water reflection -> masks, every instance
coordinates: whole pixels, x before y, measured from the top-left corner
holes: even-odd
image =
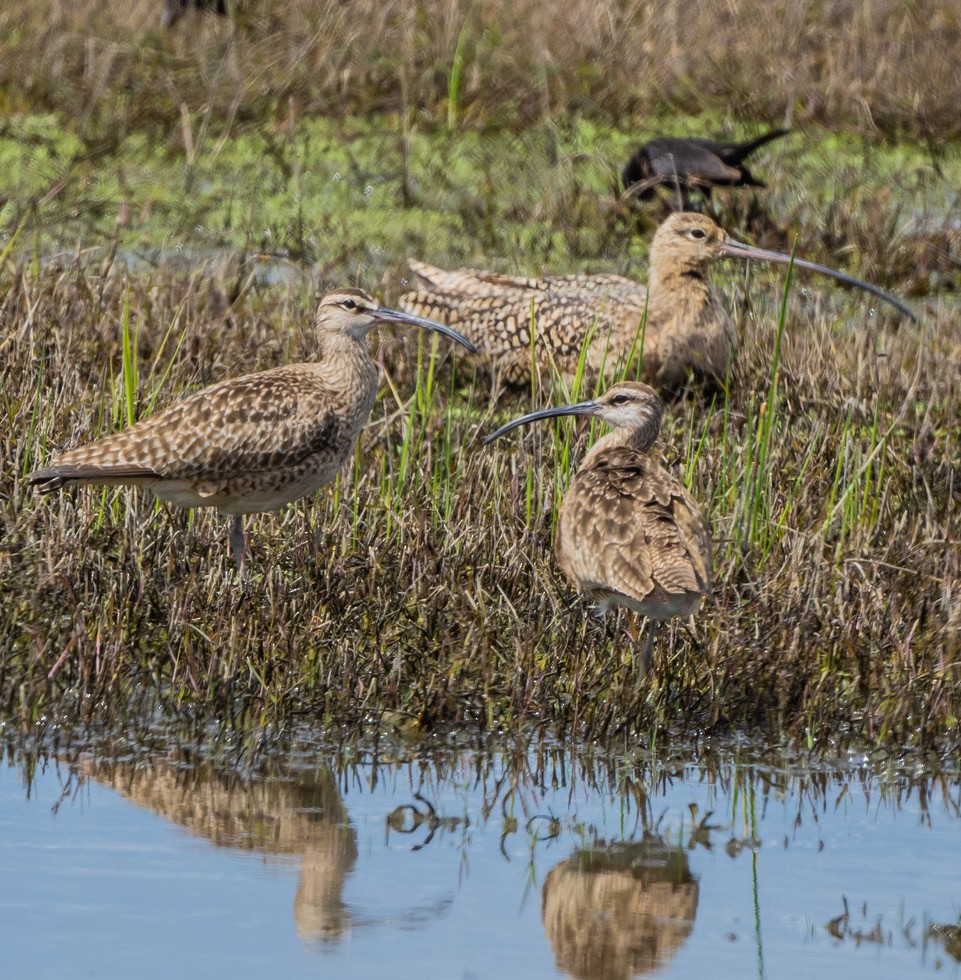
[[[839,945],[849,943],[856,947],[872,944],[879,947],[892,947],[896,942],[908,948],[925,950],[929,946],[936,950],[942,951],[954,961],[961,962],[961,923],[947,923],[929,922],[926,926],[919,923],[917,916],[902,917],[896,922],[887,921],[884,914],[870,911],[868,902],[863,900],[857,908],[850,907],[846,896],[841,897],[843,912],[825,923],[824,929]],[[937,956],[933,962],[935,969],[941,969],[943,964]],[[921,936],[914,934],[920,926]]]
[[[932,923],[927,930],[926,938],[937,942],[950,957],[957,962],[961,962],[961,923],[949,924]]]
[[[391,829],[398,834],[412,834],[420,828],[426,826],[427,834],[421,842],[413,845],[410,849],[415,852],[430,844],[438,830],[453,831],[462,826],[469,826],[469,818],[440,816],[434,806],[418,792],[413,797],[425,807],[423,811],[413,804],[404,804],[397,807],[386,816],[386,839],[389,843]]]
[[[294,917],[298,933],[304,941],[338,941],[348,930],[352,919],[342,897],[345,882],[358,860],[357,833],[351,823],[334,775],[326,768],[298,774],[295,779],[267,779],[251,783],[232,778],[207,763],[188,768],[168,761],[153,762],[148,769],[132,764],[81,762],[81,772],[138,804],[218,846],[258,852],[266,856],[300,857],[300,876],[294,903]]]
[[[758,761],[723,754],[680,757],[571,751],[541,742],[512,751],[431,743],[329,747],[304,741],[265,760],[204,761],[201,748],[106,743],[99,748],[71,755],[73,771],[116,792],[80,794],[93,806],[70,806],[78,797],[69,778],[44,782],[44,765],[13,755],[27,789],[37,779],[52,822],[9,817],[13,786],[6,784],[7,822],[0,799],[0,864],[20,869],[0,880],[37,882],[38,899],[29,907],[15,891],[0,899],[15,934],[27,907],[48,911],[60,893],[68,896],[58,913],[82,935],[94,929],[110,949],[141,921],[128,915],[127,906],[168,910],[142,916],[144,933],[177,915],[181,931],[202,919],[204,937],[243,974],[256,955],[267,955],[278,976],[316,975],[318,951],[338,977],[384,975],[403,977],[479,975],[602,977],[685,976],[876,975],[878,957],[891,977],[931,970],[959,976],[956,875],[948,870],[961,864],[960,792],[957,772],[924,773],[921,765],[860,759],[835,766],[785,757]],[[115,798],[117,794],[225,850],[253,852],[297,872],[296,894],[289,874],[262,875],[263,863],[203,848],[185,848],[182,835],[167,832],[155,849],[157,824]],[[79,825],[109,819],[112,812],[142,835],[70,850]],[[249,948],[239,946],[237,921],[251,923]],[[144,895],[120,896],[119,889],[142,880]],[[105,897],[91,897],[87,882],[101,880]],[[38,842],[32,851],[16,843],[32,834]],[[187,870],[168,872],[185,853]],[[207,928],[214,908],[224,926]]]
[[[573,856],[561,862],[546,875],[542,890],[542,920],[559,969],[584,980],[617,980],[646,974],[664,965],[690,935],[698,903],[698,883],[690,871],[685,850],[668,844],[659,836],[649,835],[641,843],[610,843],[577,850]]]

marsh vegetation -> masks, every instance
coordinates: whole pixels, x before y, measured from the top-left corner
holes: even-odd
[[[294,722],[543,729],[584,738],[637,739],[638,733],[746,729],[822,747],[849,740],[956,750],[961,697],[961,342],[958,295],[961,219],[957,57],[961,24],[951,4],[877,2],[869,25],[853,4],[779,5],[794,27],[758,61],[762,18],[716,10],[692,20],[689,5],[573,4],[551,19],[544,4],[459,4],[243,4],[230,20],[192,18],[193,30],[162,34],[156,5],[6,4],[1,14],[1,269],[0,714],[22,728],[43,722],[122,727],[156,709],[187,727],[283,728]],[[716,595],[699,616],[700,648],[680,633],[658,643],[650,687],[637,694],[627,622],[600,624],[562,582],[549,547],[561,495],[594,432],[570,423],[541,427],[511,445],[482,449],[481,438],[513,414],[585,394],[549,377],[537,390],[495,396],[489,379],[424,340],[382,340],[383,391],[353,462],[331,491],[250,523],[249,584],[238,587],[221,517],[170,510],[135,492],[87,490],[43,500],[21,482],[54,451],[115,429],[212,381],[311,356],[313,303],[328,285],[355,283],[391,302],[408,287],[407,258],[520,272],[601,269],[644,279],[647,241],[661,213],[632,209],[614,193],[616,175],[636,143],[659,132],[744,135],[788,120],[798,131],[762,152],[769,192],[716,195],[719,221],[738,236],[839,266],[911,298],[922,317],[916,327],[816,278],[772,270],[721,270],[717,277],[741,334],[741,353],[724,390],[711,398],[695,388],[669,406],[659,450],[710,516],[715,541]]]

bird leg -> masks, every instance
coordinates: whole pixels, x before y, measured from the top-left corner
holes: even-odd
[[[242,515],[235,515],[231,522],[229,538],[233,554],[237,563],[238,573],[242,575],[244,558],[246,549],[246,542],[243,527],[243,520]]]
[[[595,618],[604,624],[608,641],[613,643],[616,650],[620,645],[617,641],[622,629],[626,632],[628,638],[632,645],[637,642],[630,626],[630,616],[626,626],[622,627],[622,610],[606,601],[602,601],[593,607]],[[630,657],[624,663],[625,668],[629,673],[631,664]]]
[[[655,635],[658,623],[657,619],[649,618],[646,625],[646,638],[643,646],[639,654],[639,667],[636,684],[638,690],[650,671]]]
[[[703,652],[703,647],[701,641],[696,632],[694,615],[692,615],[686,622],[682,623],[682,627],[688,635],[692,642],[696,651]]]

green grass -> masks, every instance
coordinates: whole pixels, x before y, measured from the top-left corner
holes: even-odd
[[[507,271],[600,269],[642,275],[647,235],[636,238],[634,216],[610,197],[610,178],[637,139],[654,133],[668,121],[649,120],[647,129],[624,130],[573,120],[561,129],[538,122],[522,134],[416,129],[401,140],[396,119],[297,119],[280,146],[268,122],[252,122],[232,135],[196,147],[188,167],[185,148],[138,132],[99,152],[79,156],[69,120],[26,115],[11,119],[0,136],[0,165],[8,176],[9,200],[0,218],[0,228],[34,235],[39,255],[69,255],[82,239],[86,257],[109,264],[110,257],[160,256],[194,263],[240,252],[313,265],[324,282],[381,272],[386,265],[394,283],[405,277],[404,257],[417,256],[451,264],[498,265]],[[951,196],[961,181],[961,151],[945,149],[937,178],[921,148],[866,147],[857,136],[840,136],[815,128],[788,139],[776,155],[769,155],[765,175],[776,189],[762,199],[766,210],[749,213],[746,196],[721,196],[721,221],[765,245],[783,249],[796,242],[799,255],[843,266],[907,294],[938,292],[957,272],[950,257],[956,245]],[[824,159],[837,160],[843,175],[852,157],[860,160],[830,200],[824,196]],[[689,128],[710,128],[710,119],[694,119]],[[413,200],[405,207],[404,181]],[[817,167],[804,163],[820,153]]]

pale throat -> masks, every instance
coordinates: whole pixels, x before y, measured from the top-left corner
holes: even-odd
[[[646,454],[653,445],[659,434],[661,422],[659,415],[647,419],[640,426],[622,427],[615,428],[596,442],[585,458],[582,466],[586,466],[598,455],[609,450],[619,448],[629,449]]]
[[[359,359],[370,361],[369,353],[365,330],[361,337],[352,332],[328,330],[321,329],[318,334],[319,360],[327,361],[328,359],[333,363],[338,359],[349,361],[355,361]]]
[[[706,265],[702,262],[694,262],[671,256],[653,265],[650,271],[650,287],[652,291],[667,289],[673,292],[680,289],[708,293],[710,289]]]
[[[378,368],[369,355],[367,341],[348,333],[324,331],[319,336],[319,355],[314,363],[316,368],[323,376],[326,384],[332,389],[342,392],[347,402],[356,400],[362,405],[372,405],[376,392],[378,380]]]

